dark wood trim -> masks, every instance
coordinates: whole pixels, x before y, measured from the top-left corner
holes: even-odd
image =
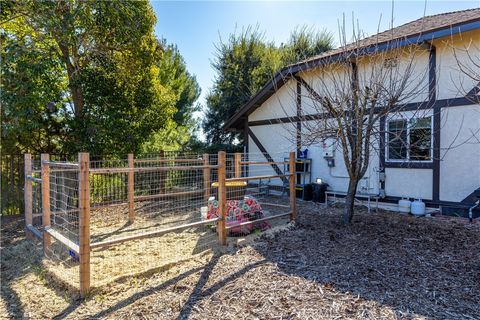
[[[422,200],[428,207],[439,208],[440,206],[447,207],[455,207],[463,209],[468,209],[471,205],[460,202],[448,201],[435,201],[431,199],[422,199]],[[397,204],[399,200],[404,199],[404,197],[394,196],[385,196],[387,197],[379,198],[379,203],[386,203]],[[344,195],[338,195],[335,197],[339,198],[343,198],[346,196]],[[406,197],[411,200],[415,200],[417,198],[413,197]]]
[[[245,151],[247,155],[249,151],[249,126],[248,117],[244,119],[244,141]]]
[[[229,119],[227,121],[223,126],[224,130],[232,130],[236,125],[238,128],[238,123],[242,116],[247,116],[257,108],[262,105],[265,101],[287,82],[291,79],[291,75],[287,70],[282,69],[269,81],[244,105]]]
[[[312,69],[321,66],[341,61],[345,61],[350,57],[361,56],[414,44],[420,44],[440,38],[445,37],[480,28],[480,22],[475,19],[436,29],[425,31],[399,39],[393,39],[360,49],[357,48],[352,51],[344,51],[334,54],[323,56],[286,67],[277,72],[273,78],[265,84],[263,88],[258,91],[234,116],[227,120],[224,129],[229,130],[237,125],[241,116],[250,114],[287,82],[293,76],[300,72]]]
[[[381,116],[379,122],[380,129],[379,148],[379,165],[380,171],[384,171],[385,165],[385,156],[386,140],[386,136],[385,132],[386,132],[385,128],[386,124],[386,116]]]
[[[468,92],[466,96],[469,96],[473,97],[477,96],[480,92],[480,82]]]
[[[444,108],[473,105],[480,104],[480,97],[464,97],[438,100],[434,102],[422,102],[405,104],[399,107],[395,112],[411,111],[418,110],[432,109],[436,107],[440,108]],[[299,121],[306,121],[313,120],[324,119],[329,116],[326,112],[322,114],[316,114],[304,115],[300,118],[296,116],[294,117],[290,117],[274,118],[262,120],[252,121],[248,122],[249,126],[260,126],[265,125],[280,124],[291,123]]]
[[[433,44],[429,44],[430,48],[429,49],[429,61],[428,65],[429,71],[429,102],[433,104],[436,100],[436,48]]]
[[[269,163],[270,162],[275,162],[268,152],[250,128],[248,128],[248,134],[252,139],[255,144],[263,154]],[[278,175],[282,175],[283,173],[281,169],[279,168],[277,164],[273,163],[271,165],[273,169],[276,173]],[[283,182],[287,182],[287,178],[285,177],[281,177],[281,178]]]
[[[385,142],[386,136],[385,132],[386,132],[385,128],[386,122],[386,117],[385,115],[380,117],[379,124],[380,128],[379,147],[379,172],[383,172],[383,173],[385,177],[385,146],[386,146]],[[383,179],[379,181],[380,185],[380,190],[383,191],[382,195],[385,195],[386,182],[385,179]]]
[[[436,102],[436,50],[435,46],[431,45],[429,53],[429,100],[431,105],[433,105],[433,163],[432,186],[432,201],[439,201],[440,187],[440,154],[441,144],[440,140],[441,122],[441,112],[442,106]]]
[[[472,206],[471,205],[460,202],[450,201],[444,201],[440,200],[436,201],[431,199],[422,199],[423,202],[425,202],[427,206],[437,208],[441,206],[444,207],[454,207],[463,209],[467,209]],[[384,198],[379,199],[379,202],[392,203],[398,203],[398,201],[402,199],[402,197],[394,196],[387,196]],[[414,197],[409,197],[410,200],[415,199]]]
[[[249,128],[248,117],[246,117],[244,121],[245,121],[244,128],[244,136],[245,154],[244,153],[245,158],[244,161],[249,161],[248,156],[249,158]],[[247,177],[249,174],[249,166],[245,166],[245,173]]]
[[[301,84],[298,80],[296,83],[296,114],[298,118],[301,118],[302,113],[301,96]],[[296,140],[297,156],[299,155],[302,147],[302,139],[301,135],[302,129],[302,121],[297,121],[296,126]]]
[[[283,124],[297,122],[302,120],[298,119],[300,118],[295,116],[296,117],[289,117],[275,118],[263,120],[250,121],[248,124],[250,126],[259,126],[268,125]]]
[[[294,77],[297,81],[297,83],[299,83],[305,87],[310,95],[314,97],[313,98],[317,100],[321,100],[322,98],[304,79],[298,75],[295,75]]]
[[[300,117],[297,116],[289,117],[276,118],[270,119],[253,121],[249,122],[249,126],[258,126],[269,125],[282,124],[313,120],[324,119],[329,117],[329,113],[326,113],[322,114],[318,114],[304,115]]]
[[[432,162],[385,162],[384,164],[384,168],[403,168],[414,169],[412,168],[419,169],[433,169],[434,167],[434,163]]]

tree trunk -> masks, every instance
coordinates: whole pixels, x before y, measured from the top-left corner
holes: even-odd
[[[82,114],[84,103],[84,99],[82,89],[80,86],[78,79],[78,73],[75,69],[71,64],[67,64],[67,71],[69,83],[69,87],[71,92],[73,104],[74,105],[75,115],[78,119]]]
[[[343,223],[346,225],[350,223],[352,221],[354,213],[354,208],[355,196],[358,184],[359,178],[354,178],[356,179],[350,179],[347,193],[345,203],[345,209],[343,219]]]
[[[82,114],[84,102],[83,92],[79,82],[79,69],[78,64],[75,64],[75,60],[72,64],[71,58],[72,56],[68,47],[65,43],[61,41],[59,37],[56,37],[56,40],[62,54],[62,58],[65,64],[67,72],[68,80],[68,84],[72,98],[74,109],[75,117],[79,118]]]

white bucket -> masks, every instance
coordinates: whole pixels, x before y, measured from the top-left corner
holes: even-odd
[[[407,199],[404,198],[398,201],[398,211],[402,213],[410,213],[411,207],[411,201],[410,201]]]
[[[201,208],[201,220],[207,220],[208,211],[208,207],[206,206],[202,207]]]
[[[411,203],[411,213],[417,216],[421,216],[425,214],[425,208],[426,208],[425,204],[421,199],[417,199]]]

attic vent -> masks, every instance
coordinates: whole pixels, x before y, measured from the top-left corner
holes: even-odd
[[[396,58],[388,58],[384,60],[384,67],[387,68],[393,68],[397,67],[398,63],[398,59]]]

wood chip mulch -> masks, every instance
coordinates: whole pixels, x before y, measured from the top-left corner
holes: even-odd
[[[295,225],[265,233],[259,239],[224,253],[219,253],[208,259],[198,259],[140,279],[133,277],[128,281],[114,283],[95,293],[86,301],[69,301],[32,267],[19,260],[20,273],[5,269],[2,256],[2,300],[0,304],[0,316],[39,319],[49,318],[66,319],[106,318],[119,319],[388,319],[480,319],[480,223],[469,224],[462,220],[430,218],[416,218],[391,212],[367,213],[360,208],[351,225],[343,227],[340,222],[341,208],[324,208],[303,202],[299,219]],[[6,245],[7,259],[14,259],[15,246],[24,247],[22,239]]]

